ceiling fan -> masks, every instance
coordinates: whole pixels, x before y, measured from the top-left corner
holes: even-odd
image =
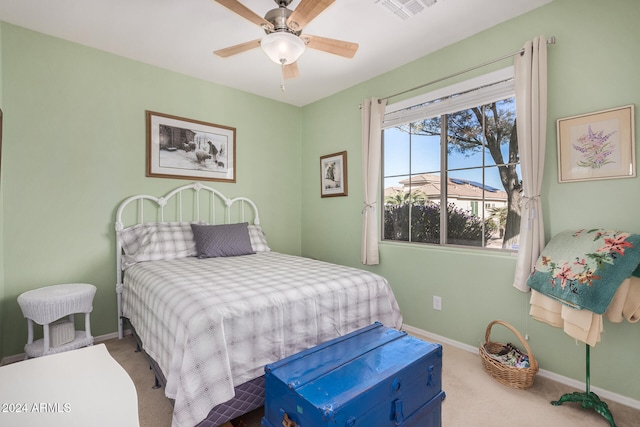
[[[293,11],[287,8],[292,0],[274,0],[278,7],[267,12],[264,19],[236,0],[214,0],[228,9],[262,28],[267,33],[265,37],[214,51],[215,55],[225,58],[254,48],[261,47],[271,60],[281,65],[284,79],[294,78],[300,75],[296,60],[304,53],[306,47],[348,58],[353,58],[358,48],[358,44],[324,37],[302,34],[303,28],[336,0],[301,0],[300,4]]]

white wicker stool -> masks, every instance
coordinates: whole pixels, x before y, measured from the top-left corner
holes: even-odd
[[[96,289],[95,285],[76,283],[49,286],[25,292],[19,296],[17,300],[28,323],[28,339],[25,348],[26,357],[38,357],[93,345],[93,339],[90,329],[90,314]],[[75,331],[71,341],[55,346],[51,346],[50,333],[50,324],[66,316],[73,322],[75,313],[85,313],[85,331]],[[43,326],[43,338],[33,342],[33,322]]]

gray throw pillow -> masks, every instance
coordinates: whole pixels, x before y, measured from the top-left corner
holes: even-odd
[[[222,257],[245,255],[255,253],[252,248],[248,228],[248,223],[239,223],[235,224],[207,225],[191,224],[195,240],[197,255],[199,258]]]

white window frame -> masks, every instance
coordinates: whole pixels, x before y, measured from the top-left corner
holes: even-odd
[[[382,127],[382,131],[403,124],[452,113],[465,109],[487,104],[515,96],[514,67],[510,66],[417,96],[400,101],[386,106]],[[384,200],[384,152],[382,158],[381,188],[382,194],[381,200]],[[381,225],[384,229],[384,208],[381,213],[382,217]],[[443,220],[441,216],[441,229],[446,231],[446,224],[442,224]],[[443,170],[441,166],[441,176],[446,177],[446,173],[442,174]],[[485,250],[491,249],[481,248]]]
[[[382,126],[382,130],[402,124],[422,119],[456,112],[468,107],[494,102],[515,95],[514,79],[514,67],[510,66],[505,68],[480,76],[395,103],[386,106]],[[422,107],[416,107],[441,99],[451,97],[457,93],[462,95]],[[494,86],[500,82],[507,82],[503,85]]]

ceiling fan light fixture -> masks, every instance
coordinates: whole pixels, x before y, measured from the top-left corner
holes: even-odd
[[[284,65],[293,63],[304,53],[306,46],[304,42],[297,36],[291,33],[285,31],[269,33],[261,40],[260,44],[263,50],[273,62]]]

